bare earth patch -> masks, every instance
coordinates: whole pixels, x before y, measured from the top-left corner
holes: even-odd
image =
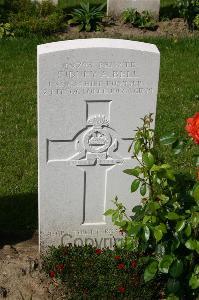
[[[32,300],[63,299],[58,290],[50,281],[41,270],[41,263],[38,250],[37,236],[32,239],[12,245],[4,245],[0,250],[0,299],[17,300]]]
[[[142,29],[136,28],[129,24],[124,24],[118,20],[113,22],[109,21],[109,25],[107,21],[104,24],[103,31],[93,32],[79,32],[77,26],[73,26],[69,27],[66,33],[58,34],[58,37],[61,39],[87,38],[95,38],[106,37],[122,38],[126,39],[136,37],[156,37],[177,38],[188,37],[199,36],[199,31],[192,32],[188,30],[187,24],[184,22],[182,18],[176,18],[171,20],[158,22],[157,30],[152,30]]]

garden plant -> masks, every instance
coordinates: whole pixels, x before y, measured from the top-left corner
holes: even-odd
[[[75,24],[79,25],[79,31],[87,31],[87,32],[100,30],[102,27],[102,19],[105,15],[103,11],[106,5],[106,3],[101,4],[103,5],[97,6],[90,6],[89,2],[81,2],[80,4],[80,8],[75,8],[71,14],[71,18],[68,22],[68,24]]]
[[[140,205],[133,207],[131,216],[127,216],[126,209],[121,202],[116,198],[114,202],[117,209],[109,209],[105,214],[111,216],[113,223],[121,229],[125,234],[124,240],[120,243],[120,247],[130,251],[142,253],[140,260],[145,269],[144,274],[144,281],[148,282],[161,274],[164,278],[166,285],[165,291],[168,299],[196,299],[199,291],[199,266],[198,262],[199,254],[199,185],[198,177],[199,165],[198,156],[195,157],[196,163],[197,180],[180,174],[177,174],[169,164],[160,159],[154,148],[154,132],[151,128],[152,116],[148,115],[143,120],[143,126],[137,129],[133,142],[129,149],[132,153],[133,157],[138,161],[139,165],[132,169],[123,170],[125,173],[136,178],[132,180],[131,191],[133,193],[139,189],[142,198],[142,202]],[[196,144],[199,144],[199,112],[187,120],[186,130],[192,138]],[[172,145],[174,154],[179,154],[185,144],[188,145],[184,140],[177,139],[176,135],[173,133],[162,138],[161,141],[164,145]]]
[[[130,23],[134,26],[143,29],[148,29],[153,30],[157,28],[157,23],[149,11],[144,11],[141,13],[140,13],[134,9],[127,9],[122,13],[121,18],[124,23]]]

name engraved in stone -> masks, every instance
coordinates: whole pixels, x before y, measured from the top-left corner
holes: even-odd
[[[64,63],[61,69],[55,75],[55,79],[48,82],[48,86],[42,90],[42,94],[47,96],[82,95],[93,95],[106,94],[104,95],[113,94],[135,94],[139,95],[146,94],[153,94],[153,89],[145,84],[141,78],[141,76],[139,73],[139,68],[134,60],[125,62],[90,62]]]

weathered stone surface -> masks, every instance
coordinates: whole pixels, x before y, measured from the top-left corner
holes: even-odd
[[[147,10],[151,12],[153,16],[157,18],[159,16],[160,4],[160,0],[108,0],[107,3],[107,13],[108,15],[117,16],[121,15],[122,12],[127,9],[131,8],[135,9],[140,12],[145,11]]]
[[[52,43],[38,46],[38,106],[39,160],[39,216],[40,242],[42,249],[51,244],[57,245],[63,243],[81,244],[88,243],[98,247],[112,247],[115,238],[121,238],[117,229],[113,227],[110,219],[102,214],[109,208],[113,206],[112,201],[116,195],[130,208],[140,202],[139,196],[130,194],[131,178],[123,173],[124,169],[133,167],[135,163],[128,152],[128,147],[131,142],[134,130],[141,123],[140,118],[151,112],[155,114],[159,72],[159,52],[155,45],[124,40],[104,39],[87,39]]]

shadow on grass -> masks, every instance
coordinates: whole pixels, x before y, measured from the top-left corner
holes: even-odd
[[[159,13],[160,20],[169,19],[177,18],[180,17],[178,9],[175,5],[167,5],[169,6],[164,6],[160,8],[160,15]]]
[[[27,240],[32,238],[33,235],[37,229],[38,216],[37,193],[33,194],[23,194],[7,196],[0,198],[0,248],[6,244],[13,244]]]

